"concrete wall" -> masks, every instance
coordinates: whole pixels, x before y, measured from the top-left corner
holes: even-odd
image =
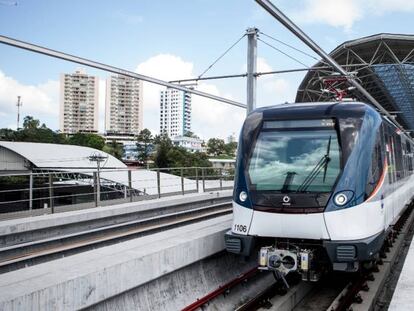
[[[151,235],[110,246],[105,247],[45,263],[6,273],[0,275],[0,310],[75,310],[92,306],[160,278],[219,252],[224,249],[223,233],[231,226],[231,215],[227,215],[216,218]],[[163,293],[160,290],[160,294],[154,293],[154,298]],[[195,295],[201,293],[202,285],[199,292],[195,291]],[[206,275],[213,273],[206,271]],[[181,295],[188,295],[185,291]],[[188,300],[195,298],[190,296]]]
[[[25,158],[10,150],[1,146],[0,147],[0,171],[14,171],[23,170],[28,171],[27,167],[25,167]]]
[[[108,311],[117,310],[179,310],[188,305],[224,284],[232,280],[237,276],[252,268],[256,263],[255,258],[249,261],[245,261],[240,257],[224,252],[218,254],[193,264],[148,283],[90,307],[86,310]],[[230,295],[217,297],[202,309],[204,310],[233,310],[258,292],[275,281],[273,277],[270,273],[263,273],[248,281],[248,286],[239,285],[231,290]]]

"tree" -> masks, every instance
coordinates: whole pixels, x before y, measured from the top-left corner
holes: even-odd
[[[169,137],[165,134],[161,134],[154,137],[154,143],[156,146],[156,152],[154,158],[154,162],[156,166],[160,168],[167,167],[172,167],[173,161],[169,158],[168,153],[173,147],[173,144]]]
[[[199,139],[199,136],[194,133],[191,131],[186,131],[184,135],[186,137],[195,138]]]
[[[151,152],[152,148],[153,138],[151,133],[150,130],[146,129],[141,130],[137,137],[137,141],[136,145],[137,145],[138,156],[138,160],[142,162],[143,162],[144,166],[147,166],[147,162]]]
[[[122,144],[117,143],[115,139],[114,139],[108,144],[107,144],[103,147],[103,151],[108,153],[112,155],[121,161],[123,153],[123,149]]]
[[[35,119],[31,116],[25,116],[23,124],[23,128],[19,128],[16,132],[10,129],[0,129],[0,139],[15,141],[28,142],[51,143],[66,143],[66,139],[64,135],[57,133],[51,129],[47,128],[45,124],[40,125],[40,121],[37,119]]]
[[[7,141],[12,141],[16,140],[16,135],[14,130],[6,128],[2,128],[1,130],[0,128],[0,140]]]
[[[39,128],[40,124],[40,121],[37,119],[35,119],[31,116],[25,116],[24,118],[23,125],[23,129],[35,129]],[[45,127],[47,127],[44,124],[42,125]]]
[[[84,146],[100,150],[102,150],[105,145],[105,139],[102,137],[96,134],[90,133],[82,133],[78,132],[69,138],[68,142],[73,145],[77,145]]]
[[[210,138],[207,143],[207,153],[210,155],[217,156],[225,153],[225,144],[224,140],[216,138]]]
[[[230,156],[234,157],[235,155],[235,154],[237,147],[237,142],[230,142],[226,144],[225,143],[224,150],[225,148],[225,153]]]

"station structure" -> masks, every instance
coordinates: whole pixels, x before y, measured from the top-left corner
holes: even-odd
[[[117,308],[134,309],[176,309],[187,305],[216,286],[216,282],[239,272],[240,264],[232,261],[226,263],[210,260],[208,265],[199,263],[225,250],[223,236],[231,225],[231,214],[214,218],[189,224],[116,244],[94,249],[0,274],[0,310],[49,310],[56,309],[69,310],[91,308],[106,310]],[[396,120],[408,132],[414,129],[414,36],[397,34],[380,34],[345,42],[328,55],[339,68],[322,60],[309,69],[297,92],[296,102],[329,101],[337,99],[352,98],[365,102],[379,103],[383,111]],[[125,220],[131,213],[152,210],[154,215],[167,206],[179,206],[182,213],[184,205],[220,199],[231,199],[231,191],[213,191],[208,193],[194,193],[188,196],[161,198],[150,203],[134,202],[85,210],[4,221],[0,223],[0,250],[10,250],[19,246],[16,236],[23,241],[23,237],[43,236],[48,231],[64,231],[69,235],[74,233],[65,231],[69,226],[80,226],[95,219],[106,220],[121,217]],[[414,248],[411,246],[391,303],[391,310],[411,309],[414,267]],[[186,91],[186,88],[108,66],[99,66],[85,59],[77,59],[76,62],[88,65]],[[4,143],[0,146],[24,166],[27,160],[37,165],[30,150],[23,152],[11,144]],[[29,47],[23,42],[14,41],[8,44],[56,57],[53,51],[39,47]],[[219,97],[192,90],[188,92],[214,99],[223,100]],[[352,73],[352,79],[340,75],[344,67],[348,73]],[[230,104],[245,108],[244,104],[226,100]],[[63,54],[63,59],[74,61],[74,57]],[[185,268],[189,275],[181,275]],[[251,92],[252,103],[256,95]],[[284,23],[289,26],[289,20],[284,19]],[[118,180],[125,185],[129,183]],[[269,1],[256,0],[265,3]]]
[[[390,112],[405,129],[410,130],[414,129],[414,35],[382,33],[345,42],[332,51],[330,55],[334,60],[349,72],[353,74],[361,84],[381,105],[385,109]],[[295,102],[331,101],[334,97],[341,96],[350,97],[363,102],[369,102],[363,94],[351,86],[347,80],[337,74],[321,60],[310,69],[298,88]],[[337,92],[346,92],[341,94]]]

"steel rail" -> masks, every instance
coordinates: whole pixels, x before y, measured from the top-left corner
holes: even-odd
[[[277,20],[323,59],[339,73],[346,77],[350,84],[356,88],[364,97],[382,113],[389,118],[392,123],[402,130],[405,128],[397,122],[393,117],[354,77],[354,76],[344,69],[328,54],[319,46],[315,42],[281,11],[269,0],[255,0],[258,4]],[[414,141],[409,135],[403,133],[410,141]]]
[[[231,203],[225,202],[202,207],[176,212],[172,212],[158,216],[154,216],[93,229],[36,241],[0,248],[0,273],[7,272],[20,268],[18,267],[36,264],[39,261],[43,262],[53,259],[52,256],[78,253],[84,250],[113,244],[122,241],[146,235],[200,221],[232,213]]]
[[[187,306],[180,311],[193,311],[197,310],[201,308],[208,303],[222,294],[224,294],[230,290],[237,285],[255,276],[258,272],[258,268],[254,267],[238,276],[225,284],[220,286],[216,289],[204,296],[198,299],[194,302]]]
[[[189,88],[171,83],[158,79],[116,67],[91,60],[44,47],[5,36],[0,35],[0,43],[37,53],[56,58],[87,66],[125,76],[137,79],[171,88],[190,93],[239,107],[246,108],[246,105],[235,101],[211,94]]]

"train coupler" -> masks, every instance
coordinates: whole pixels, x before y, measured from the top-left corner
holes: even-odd
[[[272,246],[268,246],[266,247],[262,247],[259,252],[259,269],[277,272],[280,275],[284,276],[291,272],[295,272],[299,273],[303,281],[318,281],[322,274],[314,268],[315,256],[312,250],[304,249],[293,249],[289,250],[285,249],[278,249]]]

